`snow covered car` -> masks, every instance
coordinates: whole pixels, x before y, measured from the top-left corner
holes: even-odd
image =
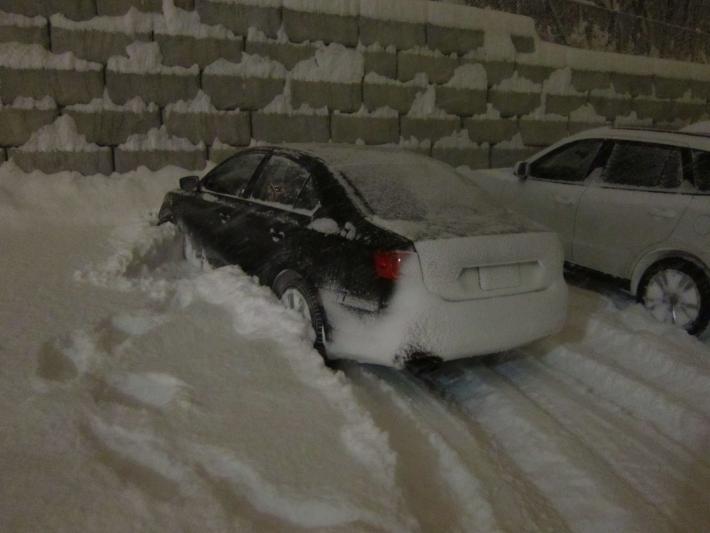
[[[271,288],[285,305],[299,311],[312,322],[314,343],[325,356],[398,366],[413,358],[430,355],[446,360],[496,352],[524,344],[559,330],[565,321],[567,290],[563,277],[563,254],[556,234],[491,202],[488,195],[464,179],[450,167],[426,157],[401,151],[336,145],[293,145],[246,149],[222,163],[200,180],[195,176],[181,179],[181,189],[167,193],[159,215],[160,222],[173,221],[183,230],[188,255],[196,251],[214,265],[236,264]]]
[[[563,140],[510,169],[499,169],[473,172],[474,182],[517,211],[557,231],[561,238],[567,262],[617,277],[628,282],[628,287],[658,320],[675,323],[694,335],[705,330],[710,316],[710,136],[694,133],[633,129],[599,128],[586,131]]]

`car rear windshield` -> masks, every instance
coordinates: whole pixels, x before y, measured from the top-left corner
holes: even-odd
[[[361,162],[338,166],[338,169],[360,194],[374,214],[384,219],[399,220],[422,221],[448,213],[453,216],[462,211],[477,211],[489,206],[492,202],[485,193],[446,165],[424,158],[412,157],[398,158],[398,154],[392,153],[388,160]]]

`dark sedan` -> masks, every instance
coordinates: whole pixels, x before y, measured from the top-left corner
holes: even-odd
[[[422,354],[451,359],[500,351],[545,336],[561,327],[566,314],[566,288],[562,276],[562,253],[556,235],[491,203],[487,196],[448,166],[423,156],[395,150],[333,145],[291,146],[248,148],[220,164],[203,178],[183,177],[180,189],[168,193],[160,210],[160,223],[175,222],[185,234],[186,251],[202,256],[213,266],[236,264],[272,288],[281,301],[310,320],[315,347],[324,355],[392,365]]]

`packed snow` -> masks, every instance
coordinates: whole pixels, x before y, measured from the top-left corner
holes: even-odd
[[[413,118],[427,118],[436,119],[459,118],[454,115],[448,113],[436,105],[436,88],[433,86],[429,86],[426,90],[417,94],[407,114],[408,117]]]
[[[176,168],[110,176],[24,174],[11,163],[0,167],[0,220],[3,297],[0,301],[0,348],[4,366],[0,378],[0,469],[0,530],[219,531],[318,529],[333,531],[702,531],[709,522],[710,347],[680,331],[654,322],[623,293],[574,277],[568,324],[560,334],[507,354],[457,362],[418,374],[345,362],[337,372],[328,369],[308,343],[305,324],[235,265],[215,270],[183,260],[180,235],[172,225],[153,225],[162,196],[188,171]],[[313,221],[315,231],[335,231],[329,221]]]
[[[158,111],[158,106],[152,102],[148,104],[139,96],[134,97],[122,105],[115,104],[110,97],[108,90],[106,88],[101,98],[97,98],[86,104],[75,104],[67,106],[67,110],[90,113],[106,111],[127,112],[138,114],[149,112],[152,113]]]
[[[285,83],[283,92],[275,97],[270,103],[259,111],[260,113],[269,114],[295,115],[312,116],[328,116],[328,108],[325,106],[315,109],[305,103],[294,109],[292,98],[292,83],[289,77]]]
[[[182,113],[191,113],[214,114],[220,113],[212,103],[211,99],[208,94],[201,90],[200,89],[196,96],[191,100],[187,101],[181,100],[172,104],[168,104],[165,109],[166,114],[168,115],[173,112]],[[227,114],[223,110],[220,114]]]
[[[348,48],[336,43],[332,43],[327,46],[317,49],[314,57],[300,62],[293,67],[291,74],[294,79],[314,82],[319,81],[345,83],[360,83],[364,74],[364,57],[360,51]]]
[[[0,26],[28,28],[33,27],[42,27],[47,25],[47,19],[41,16],[29,17],[17,14],[0,11]]]
[[[280,63],[258,55],[243,53],[240,63],[234,63],[224,59],[220,59],[207,66],[202,73],[208,75],[248,77],[267,78],[285,78],[287,74],[285,67]]]
[[[496,90],[504,92],[536,93],[540,93],[542,89],[542,85],[519,75],[517,71],[515,71],[512,76],[500,82],[493,87]]]
[[[99,71],[103,68],[100,64],[79,59],[71,52],[60,54],[53,54],[38,44],[23,44],[15,42],[0,43],[0,67],[22,70],[60,70],[89,71]]]
[[[148,35],[153,29],[153,15],[139,11],[135,7],[131,7],[123,16],[100,16],[84,21],[76,21],[69,19],[58,13],[51,16],[50,20],[53,27],[77,31],[93,31],[113,33],[121,33],[133,36],[137,34],[144,34]]]
[[[189,68],[177,66],[170,67],[166,66],[162,63],[163,59],[158,42],[145,42],[137,41],[125,47],[128,57],[120,56],[116,56],[109,58],[107,66],[109,70],[122,73],[143,74],[161,74],[191,76],[199,73],[199,68],[196,64]]]
[[[433,144],[434,148],[457,149],[486,149],[490,146],[486,143],[480,145],[471,141],[470,137],[467,130],[460,130],[450,135],[440,138]]]
[[[57,107],[56,103],[52,97],[48,96],[40,99],[36,99],[29,97],[20,97],[15,98],[11,103],[4,103],[0,100],[0,109],[6,108],[26,110],[55,110]]]
[[[402,86],[409,87],[417,87],[426,88],[428,85],[428,79],[426,73],[417,73],[413,79],[406,82],[402,82],[373,72],[368,72],[364,78],[364,82],[368,84],[381,84]]]
[[[194,144],[185,138],[171,136],[168,132],[166,126],[159,128],[153,128],[145,134],[133,134],[118,148],[124,151],[161,151],[190,152],[198,150],[204,150],[204,143]]]
[[[451,78],[444,86],[453,88],[464,89],[486,90],[487,86],[487,74],[485,68],[479,64],[465,64],[456,68]]]
[[[68,115],[62,115],[56,119],[53,123],[45,126],[34,132],[28,141],[18,149],[21,151],[34,152],[55,152],[59,151],[76,152],[89,152],[106,151],[109,149],[88,142],[85,137],[78,132],[76,124],[73,118]]]

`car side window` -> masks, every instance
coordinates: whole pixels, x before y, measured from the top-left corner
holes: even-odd
[[[603,180],[607,183],[648,188],[674,188],[680,186],[683,176],[682,152],[680,148],[669,146],[637,142],[617,141],[613,147],[603,173]]]
[[[584,181],[592,169],[590,168],[596,157],[603,142],[599,139],[587,139],[574,142],[559,148],[553,152],[542,157],[531,164],[530,174],[531,178],[568,182],[579,182]]]
[[[710,191],[710,152],[699,150],[692,150],[691,155],[691,169],[695,186],[699,191]]]
[[[309,174],[307,170],[297,163],[281,156],[272,156],[265,166],[263,171],[251,195],[252,198],[266,202],[282,204],[291,207],[295,206],[304,187],[309,180]]]
[[[264,157],[263,153],[256,152],[239,154],[228,159],[219,165],[206,176],[203,181],[203,186],[207,189],[219,193],[241,196],[244,190],[258,168]]]
[[[310,211],[318,207],[320,202],[313,183],[313,177],[309,178],[303,187],[295,203],[294,207]]]

